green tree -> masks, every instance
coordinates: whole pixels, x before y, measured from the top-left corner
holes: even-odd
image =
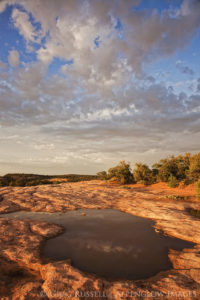
[[[194,155],[190,157],[190,163],[188,173],[188,177],[194,181],[197,181],[199,179],[200,175],[200,151],[199,153]]]
[[[160,162],[159,164],[155,164],[153,167],[158,169],[158,179],[161,181],[167,182],[171,174],[175,176],[177,174],[178,170],[178,167],[175,159],[172,155],[172,157],[160,160]]]
[[[137,182],[141,182],[145,184],[145,185],[152,184],[154,181],[155,183],[155,177],[152,170],[146,165],[141,163],[136,163],[135,166],[135,168],[133,172],[134,180]]]
[[[180,155],[176,157],[175,158],[177,165],[178,169],[177,172],[176,177],[178,180],[182,180],[187,178],[187,174],[189,169],[190,164],[190,160],[191,156],[190,153],[185,153],[184,155]]]
[[[191,154],[187,153],[184,155],[180,155],[176,157],[174,156],[160,160],[160,162],[153,165],[154,169],[157,169],[158,174],[157,176],[159,181],[161,181],[168,182],[169,178],[171,175],[175,177],[176,177],[177,180],[181,180],[186,179],[190,164],[190,155]]]
[[[133,176],[131,172],[130,164],[125,162],[126,161],[121,161],[118,165],[114,167],[109,169],[107,177],[108,179],[115,178],[121,182],[122,184],[126,184],[134,182],[133,181]]]

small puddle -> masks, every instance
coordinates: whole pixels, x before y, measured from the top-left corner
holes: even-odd
[[[191,248],[196,244],[179,239],[163,235],[162,233],[156,233],[153,226],[154,222],[148,219],[121,212],[117,210],[107,209],[98,210],[92,209],[82,210],[71,211],[62,214],[58,213],[28,212],[18,212],[0,215],[2,217],[21,219],[29,218],[33,220],[52,222],[61,225],[65,227],[65,232],[58,236],[47,240],[43,249],[43,255],[54,260],[60,260],[71,259],[73,266],[83,271],[95,274],[106,278],[117,279],[143,279],[154,275],[161,271],[172,269],[172,265],[168,257],[169,249],[181,250],[184,248]]]

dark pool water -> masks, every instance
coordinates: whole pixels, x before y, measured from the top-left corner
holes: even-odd
[[[114,279],[143,279],[154,275],[161,271],[170,269],[172,266],[168,256],[169,249],[181,250],[184,248],[192,248],[194,244],[186,241],[166,236],[161,233],[156,233],[153,226],[154,222],[148,219],[135,216],[115,210],[108,209],[97,210],[93,209],[79,210],[69,212],[62,214],[56,213],[18,212],[0,216],[5,217],[21,219],[28,218],[35,220],[39,220],[46,221],[62,225],[66,229],[64,233],[54,238],[49,239],[45,244],[43,250],[43,255],[54,260],[58,260],[71,259],[72,265],[81,270],[86,272],[93,273],[99,276]],[[86,214],[84,217],[83,212]]]

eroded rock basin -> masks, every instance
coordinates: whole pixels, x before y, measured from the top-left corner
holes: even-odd
[[[65,228],[65,232],[57,236],[46,241],[42,250],[43,256],[55,260],[62,260],[71,259],[73,266],[85,272],[92,273],[101,277],[115,279],[142,279],[150,277],[161,271],[169,270],[173,267],[168,256],[169,249],[180,250],[187,248],[191,248],[196,244],[165,235],[161,232],[155,231],[154,222],[148,219],[136,216],[113,209],[86,209],[80,210],[70,211],[66,213],[55,213],[25,212],[23,211],[1,215],[4,217],[15,219],[29,219],[39,221],[45,221],[61,225]]]

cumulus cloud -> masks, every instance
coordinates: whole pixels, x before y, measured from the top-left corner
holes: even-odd
[[[110,137],[118,133],[120,136],[139,135],[143,134],[148,135],[145,131],[150,127],[153,134],[155,129],[158,134],[168,130],[176,132],[184,128],[191,132],[194,121],[198,119],[198,111],[199,107],[198,94],[188,95],[182,92],[177,94],[171,89],[160,83],[150,83],[144,78],[134,78],[130,75],[125,76],[127,87],[124,86],[124,78],[114,79],[114,83],[110,83],[107,88],[105,81],[104,83],[82,81],[82,88],[80,91],[79,79],[74,77],[62,77],[56,74],[47,77],[47,69],[40,63],[29,63],[25,68],[17,69],[13,72],[12,76],[8,76],[6,81],[1,82],[2,87],[1,106],[1,123],[4,124],[16,125],[22,122],[26,124],[40,124],[46,126],[50,126],[52,132],[56,131],[60,134],[76,135],[80,131],[80,137],[86,138],[95,135],[95,138],[106,136]]]
[[[40,41],[42,37],[46,37],[46,42],[38,51],[38,58],[48,64],[55,56],[67,59],[74,58],[76,70],[86,76],[92,75],[93,72],[99,72],[106,77],[110,78],[119,58],[119,53],[123,53],[126,57],[129,65],[136,71],[140,70],[144,62],[174,53],[178,49],[183,48],[190,37],[200,23],[200,6],[199,1],[183,1],[182,5],[176,13],[176,17],[171,15],[171,10],[164,10],[161,14],[155,10],[150,13],[145,11],[138,13],[138,11],[130,8],[136,6],[140,1],[131,0],[127,1],[118,0],[110,1],[94,0],[82,1],[78,0],[62,1],[42,0],[29,1],[15,1],[24,7],[25,11],[15,8],[12,14],[13,21],[16,27],[26,40],[34,42]],[[40,23],[41,27],[39,31],[30,21],[29,13],[31,14],[36,22]],[[101,39],[101,46],[94,51],[94,40],[97,36]],[[119,18],[122,25],[120,30],[115,29]]]
[[[17,50],[11,50],[9,53],[8,60],[9,64],[13,67],[17,67],[19,65],[20,61],[19,54]]]
[[[27,42],[39,42],[40,40],[40,31],[35,29],[30,20],[30,18],[27,12],[22,11],[17,8],[14,8],[12,12],[12,20],[14,25],[18,30],[19,32],[24,38]]]

